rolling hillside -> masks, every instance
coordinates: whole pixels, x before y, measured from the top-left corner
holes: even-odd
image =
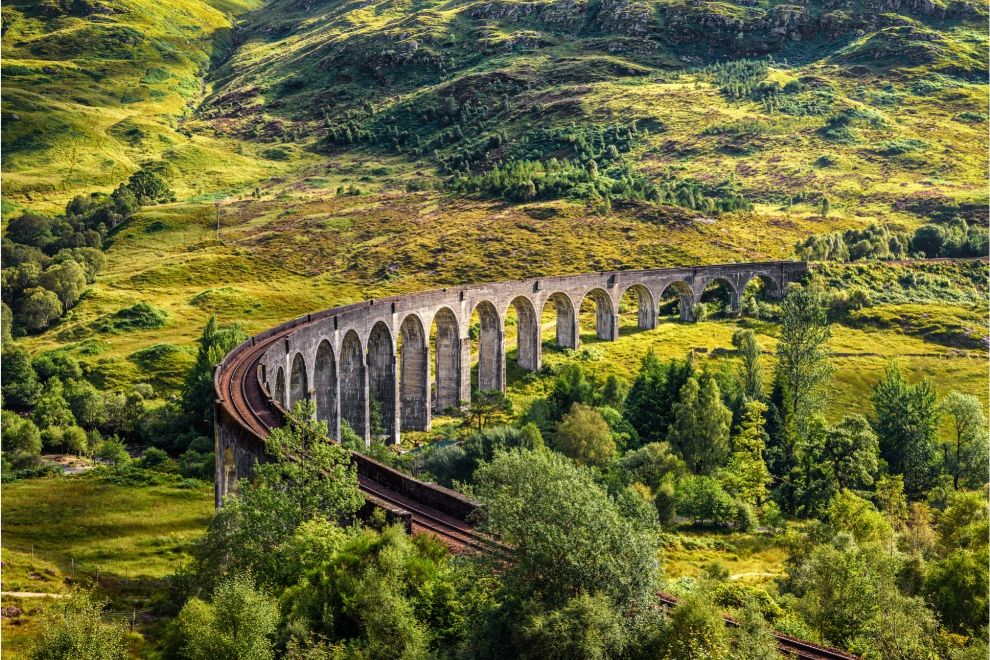
[[[384,293],[533,274],[791,257],[797,240],[880,221],[905,230],[962,216],[970,225],[986,227],[986,6],[969,2],[742,3],[597,0],[589,2],[429,1],[318,2],[309,0],[183,2],[53,0],[9,3],[3,9],[4,220],[26,209],[56,214],[75,195],[110,190],[140,167],[160,173],[177,193],[178,203],[146,209],[110,235],[107,271],[56,327],[26,340],[32,350],[70,345],[113,385],[134,380],[149,364],[131,356],[164,341],[182,348],[163,352],[154,381],[172,386],[191,357],[189,345],[212,311],[257,330],[308,310]],[[103,336],[93,324],[143,300],[167,312],[164,329]]]

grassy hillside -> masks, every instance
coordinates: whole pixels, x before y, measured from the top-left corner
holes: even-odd
[[[499,164],[571,159],[583,168],[594,158],[602,185],[568,184],[548,193],[541,190],[542,173],[534,174],[538,197],[595,200],[603,193],[634,205],[618,213],[638,218],[670,217],[670,209],[641,203],[657,201],[649,186],[662,188],[661,200],[708,211],[699,194],[718,202],[740,195],[770,225],[813,216],[823,195],[830,197],[833,227],[883,220],[911,225],[945,210],[985,222],[985,160],[984,7],[963,2],[905,6],[896,12],[880,13],[871,3],[854,3],[842,12],[820,2],[807,5],[608,1],[599,3],[521,2],[308,3],[279,0],[246,16],[235,53],[212,75],[215,85],[193,122],[229,136],[276,145],[289,157],[301,147],[321,153],[333,164],[353,154],[394,154],[417,175],[417,183],[518,201],[518,190],[469,181]],[[692,186],[695,200],[684,200],[683,187]]]
[[[115,621],[129,620],[131,611],[146,612],[151,597],[188,558],[188,545],[201,534],[213,509],[212,489],[200,482],[150,475],[148,479],[127,482],[100,472],[72,477],[27,480],[3,485],[3,534],[4,590],[14,592],[66,594],[75,586],[96,587],[98,593],[110,599]],[[3,596],[3,607],[17,606],[23,615],[3,617],[4,658],[25,658],[38,632],[38,617],[42,609],[51,603],[51,598]],[[149,653],[141,635],[161,624],[143,615],[138,617],[137,633],[128,639],[132,651],[139,657]]]
[[[233,17],[260,4],[257,0],[178,0],[174,2],[81,0],[73,2],[8,2],[3,6],[3,157],[5,218],[18,206],[47,211],[57,209],[75,194],[114,187],[143,164],[154,163],[186,196],[251,181],[272,171],[229,140],[203,133],[195,134],[183,127],[184,118],[204,93],[204,75],[228,47]]]
[[[234,0],[177,3],[76,1],[8,4],[3,8],[5,219],[22,207],[51,212],[76,193],[111,188],[140,166],[161,172],[181,202],[145,209],[110,238],[108,268],[59,325],[26,341],[32,350],[70,346],[105,388],[146,379],[170,393],[193,358],[191,342],[212,312],[255,331],[310,310],[373,296],[443,285],[551,273],[790,257],[797,239],[881,221],[908,228],[957,216],[986,225],[986,84],[982,81],[985,7],[971,2],[914,3],[881,12],[872,3],[787,5],[615,0],[596,2],[325,2]],[[951,303],[939,290],[929,299],[887,300],[848,319],[852,330],[907,333],[937,348],[985,349],[980,331],[959,345],[954,338],[979,325],[983,308],[949,307],[931,319],[920,304]],[[143,301],[165,314],[160,328],[116,330],[115,314]],[[883,291],[888,283],[868,281],[865,287]]]

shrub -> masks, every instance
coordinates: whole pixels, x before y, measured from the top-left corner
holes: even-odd
[[[748,532],[754,530],[757,525],[757,516],[752,506],[748,503],[736,500],[736,507],[735,524],[737,529]]]
[[[30,657],[36,660],[45,660],[59,658],[89,658],[103,660],[123,659],[127,657],[123,627],[118,624],[103,622],[102,617],[107,603],[99,601],[87,592],[76,592],[66,601],[50,605],[45,611]]]
[[[2,410],[2,417],[4,467],[10,466],[14,469],[21,469],[35,466],[38,462],[42,446],[41,435],[36,425],[29,419],[24,418],[10,411]]]
[[[557,426],[555,448],[582,464],[600,466],[610,462],[616,451],[616,446],[609,427],[602,415],[595,409],[580,403],[575,403],[569,412]]]
[[[175,462],[162,450],[156,447],[152,447],[145,450],[141,457],[137,462],[138,467],[155,471],[167,473],[173,473],[178,471],[178,467]]]
[[[147,303],[141,302],[130,307],[124,308],[107,317],[100,320],[95,327],[99,331],[104,332],[127,331],[145,329],[157,329],[163,327],[168,316],[164,311],[153,307]]]
[[[98,458],[112,465],[119,466],[128,464],[131,459],[122,441],[116,436],[111,436],[110,438],[106,438],[95,448],[94,455]]]

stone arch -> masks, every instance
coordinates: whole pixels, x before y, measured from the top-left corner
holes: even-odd
[[[317,350],[314,365],[314,395],[317,419],[327,423],[330,436],[339,440],[338,407],[338,388],[337,365],[333,349],[329,341],[325,339],[320,342]]]
[[[358,333],[352,329],[345,334],[341,347],[339,369],[340,417],[363,439],[368,440],[368,405],[367,394],[368,384],[364,353]]]
[[[282,407],[286,407],[286,390],[285,375],[283,367],[279,366],[276,373],[274,396],[275,401]]]
[[[372,398],[380,407],[384,435],[394,440],[397,436],[396,420],[397,416],[396,395],[396,365],[395,347],[390,330],[384,322],[378,321],[373,327],[369,335],[367,353],[369,404],[370,408]]]
[[[596,288],[587,292],[582,300],[582,308],[586,300],[592,301],[595,307],[595,318],[596,338],[604,340],[613,340],[617,338],[617,322],[616,313],[611,298],[605,290],[600,288]]]
[[[517,322],[517,346],[516,363],[519,368],[531,371],[537,371],[540,367],[541,357],[540,353],[541,343],[541,324],[535,307],[532,301],[526,296],[519,296],[511,301],[510,308],[515,310]]]
[[[293,358],[291,366],[289,385],[289,396],[287,408],[291,411],[297,402],[308,399],[309,395],[308,378],[306,368],[305,360],[300,352],[297,352]]]
[[[658,308],[663,305],[663,300],[669,298],[669,294],[677,295],[677,308],[681,321],[689,321],[693,320],[693,315],[692,308],[694,304],[694,294],[689,285],[683,281],[678,280],[669,283],[664,286],[657,297],[658,303]]]
[[[429,341],[420,318],[414,314],[409,314],[400,325],[399,402],[401,429],[420,430],[427,430],[430,425]]]
[[[732,313],[738,312],[739,306],[739,295],[734,284],[726,277],[717,276],[706,280],[698,295],[698,302],[717,303],[723,307],[717,311],[721,312],[727,306]]]
[[[473,310],[472,317],[477,313],[479,320],[477,386],[477,390],[504,390],[504,335],[501,320],[497,309],[494,304],[486,300],[478,303]]]
[[[747,278],[739,293],[740,298],[744,296],[751,287],[751,285],[760,285],[767,298],[777,299],[783,296],[783,289],[779,281],[771,275],[764,273],[756,273]]]
[[[648,288],[641,284],[636,283],[627,287],[622,293],[620,297],[620,314],[623,301],[629,293],[635,294],[637,309],[637,328],[641,330],[647,330],[655,328],[657,324],[657,307],[652,294]],[[619,330],[621,334],[621,327]]]
[[[556,292],[549,295],[544,306],[544,311],[547,304],[552,304],[555,312],[555,343],[558,348],[565,348],[576,349],[579,344],[579,338],[577,322],[577,314],[571,298],[563,292]]]
[[[435,334],[434,361],[435,377],[433,402],[434,412],[441,413],[449,408],[457,408],[461,401],[461,342],[458,319],[450,308],[442,307],[434,315],[431,325],[431,334]]]

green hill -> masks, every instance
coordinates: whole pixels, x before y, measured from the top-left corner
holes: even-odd
[[[111,235],[108,269],[57,326],[26,341],[34,350],[93,341],[100,319],[145,300],[168,312],[167,329],[109,336],[103,373],[124,381],[138,378],[137,360],[124,359],[160,342],[189,344],[212,311],[259,329],[315,308],[385,293],[533,274],[791,257],[797,240],[881,221],[904,230],[961,216],[971,225],[986,226],[986,6],[968,2],[743,3],[606,0],[539,2],[497,0],[322,2],[307,0],[182,2],[53,0],[3,7],[3,156],[5,221],[24,208],[56,213],[76,194],[110,190],[140,167],[160,172],[177,194],[179,204],[148,208]],[[175,352],[163,377],[171,378],[187,355]]]

